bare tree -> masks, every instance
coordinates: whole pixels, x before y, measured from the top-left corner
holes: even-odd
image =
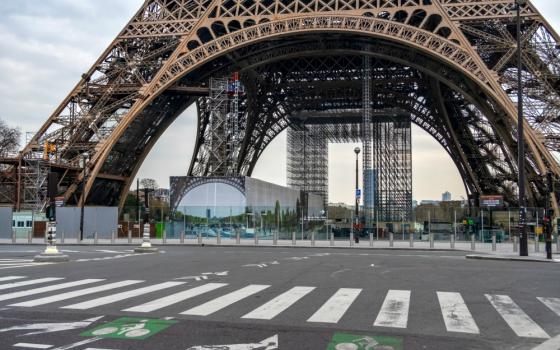
[[[142,188],[153,189],[153,190],[158,189],[159,189],[159,186],[155,179],[147,178],[145,178],[140,180],[140,184]]]
[[[2,120],[0,120],[0,155],[5,155],[10,152],[15,152],[19,150],[20,144],[21,131],[17,128],[11,128]]]

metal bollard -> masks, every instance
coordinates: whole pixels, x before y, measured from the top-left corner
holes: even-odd
[[[33,235],[31,229],[28,233],[28,244],[31,244],[32,242]]]
[[[111,244],[115,244],[115,230],[112,230],[111,233]]]
[[[216,241],[217,245],[221,245],[221,233],[219,230],[217,233]]]
[[[369,234],[369,243],[370,247],[373,247],[373,234],[371,231]]]
[[[534,245],[535,249],[534,248],[535,252],[539,252],[540,250],[540,246],[539,242],[538,235],[535,235]]]
[[[16,242],[16,233],[15,229],[12,229],[12,243],[15,244]]]
[[[258,233],[255,229],[254,238],[254,244],[257,245],[258,245],[259,241]]]
[[[198,232],[198,244],[202,244],[202,237],[201,232]]]
[[[354,234],[352,231],[350,234],[350,245],[351,247],[354,246]]]
[[[94,244],[97,245],[98,243],[98,233],[96,232],[94,232]]]
[[[560,236],[557,235],[556,240],[556,247],[557,253],[560,253]]]
[[[452,234],[450,236],[450,247],[451,249],[455,249],[455,236],[456,235]]]
[[[185,231],[182,231],[180,234],[180,244],[184,244],[185,240]]]
[[[239,230],[236,234],[236,244],[239,245],[240,243],[240,234]]]
[[[274,232],[273,237],[273,244],[275,247],[278,243],[278,232]]]
[[[128,233],[128,243],[131,244],[132,242],[132,232],[129,228]]]
[[[296,244],[296,233],[294,232],[292,232],[292,245],[295,246]]]
[[[315,246],[315,232],[313,231],[311,235],[311,246]]]
[[[429,234],[430,248],[434,248],[434,234],[432,233]]]
[[[63,230],[61,233],[61,244],[64,244],[65,240],[65,233]]]
[[[496,251],[497,249],[496,240],[496,236],[494,233],[492,236],[492,251]]]
[[[471,250],[473,250],[474,251],[476,247],[475,246],[475,236],[473,233],[471,236]]]
[[[162,244],[166,244],[167,242],[167,236],[165,228],[162,233]]]
[[[330,246],[334,246],[334,232],[331,231],[330,238]]]
[[[515,236],[513,238],[513,252],[518,252],[519,245],[518,244],[518,238],[519,237]]]
[[[409,246],[412,248],[414,245],[414,234],[412,231],[409,235]]]
[[[390,240],[389,244],[390,242],[389,246],[392,247],[394,246],[394,236],[393,232],[390,232],[389,235]]]

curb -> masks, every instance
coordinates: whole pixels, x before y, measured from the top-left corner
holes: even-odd
[[[492,256],[482,255],[466,255],[466,259],[486,260],[503,261],[531,262],[546,263],[560,263],[560,259],[556,259],[548,260],[543,258],[519,257]]]

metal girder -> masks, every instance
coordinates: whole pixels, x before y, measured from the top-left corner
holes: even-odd
[[[291,113],[361,108],[361,91],[352,83],[361,72],[352,61],[364,54],[347,54],[369,45],[377,49],[369,55],[410,68],[413,91],[406,91],[404,84],[391,84],[380,77],[378,86],[372,85],[373,101],[381,106],[389,104],[397,96],[407,96],[395,104],[410,111],[414,122],[433,135],[460,165],[468,191],[508,190],[513,203],[515,162],[511,161],[516,139],[516,95],[515,70],[511,57],[515,37],[510,0],[287,0],[232,0],[146,0],[140,9],[28,143],[16,159],[3,160],[1,188],[13,188],[14,174],[32,173],[26,162],[42,159],[65,176],[62,189],[70,203],[83,195],[91,205],[120,203],[147,152],[181,111],[205,94],[211,76],[220,77],[238,70],[248,78],[247,110],[243,113],[246,132],[239,147],[238,172],[249,175],[266,145],[289,124],[288,118]],[[526,122],[527,164],[534,204],[545,199],[544,175],[548,169],[560,177],[560,167],[551,152],[559,149],[560,119],[559,36],[530,2],[522,8],[524,80],[528,93]],[[323,80],[322,85],[306,79],[301,89],[282,72],[269,69],[270,75],[258,80],[256,67],[268,67],[276,61],[300,65],[309,62],[306,74]],[[305,59],[307,47],[331,58],[329,64],[341,67],[333,76],[333,83],[320,78],[329,74],[328,66],[314,66],[314,61]],[[441,85],[441,96],[459,102],[454,105],[439,102],[426,89],[428,79],[436,79]],[[11,202],[17,209],[32,206],[34,202],[24,199],[22,182],[18,178]],[[463,125],[463,133],[471,138],[465,141],[451,132],[449,125]],[[84,170],[79,161],[87,154],[89,175],[83,187]],[[380,71],[390,78],[395,72],[386,64]],[[444,109],[448,113],[446,121],[441,117]],[[195,162],[188,170],[196,173]],[[476,149],[485,139],[491,141]]]

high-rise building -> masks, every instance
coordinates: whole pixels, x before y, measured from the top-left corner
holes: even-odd
[[[442,194],[442,201],[445,202],[451,201],[451,193],[448,191],[447,191]]]

